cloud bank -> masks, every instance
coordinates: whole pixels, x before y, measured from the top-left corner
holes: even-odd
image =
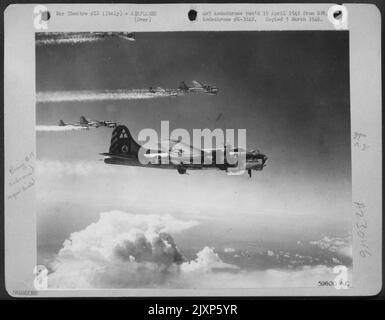
[[[346,257],[352,257],[352,253],[351,238],[350,236],[346,237],[332,237],[324,236],[322,239],[308,242],[311,245],[313,245],[317,247],[322,250],[326,250],[335,253],[339,254]]]
[[[197,253],[197,258],[187,261],[177,246],[171,234],[178,234],[198,225],[196,221],[184,221],[176,219],[168,215],[163,216],[155,215],[137,215],[120,211],[113,211],[100,214],[99,220],[80,231],[74,233],[66,240],[50,266],[50,272],[48,282],[49,288],[85,289],[96,288],[243,288],[316,286],[319,280],[333,280],[336,275],[330,267],[320,265],[313,267],[303,267],[297,270],[278,270],[250,271],[242,270],[238,266],[223,262],[213,248],[205,247]]]

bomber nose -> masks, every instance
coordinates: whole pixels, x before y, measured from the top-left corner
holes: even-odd
[[[263,163],[264,165],[268,159],[269,158],[265,155],[262,155]]]

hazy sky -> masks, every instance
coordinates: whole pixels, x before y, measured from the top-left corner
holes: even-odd
[[[247,129],[247,148],[258,148],[270,158],[263,172],[254,172],[252,180],[246,176],[229,176],[219,171],[192,172],[189,176],[181,176],[176,171],[108,166],[99,160],[98,153],[108,151],[112,129],[103,128],[79,132],[37,132],[37,154],[42,163],[38,198],[41,218],[39,222],[48,239],[54,237],[55,223],[60,222],[67,233],[80,229],[96,219],[101,210],[123,209],[135,213],[169,213],[188,218],[209,219],[221,229],[225,238],[228,225],[239,230],[230,237],[252,237],[253,231],[257,229],[278,237],[294,228],[299,232],[311,225],[312,230],[326,226],[349,229],[351,197],[349,73],[348,32],[306,31],[289,32],[195,32],[137,33],[135,42],[116,39],[94,43],[40,47],[36,49],[37,91],[91,90],[144,88],[153,87],[176,88],[181,80],[189,84],[193,79],[219,87],[218,96],[193,94],[181,97],[140,100],[54,103],[37,104],[36,122],[40,125],[55,125],[60,118],[67,122],[77,122],[81,115],[100,120],[113,120],[127,125],[135,138],[143,127],[160,130],[160,120],[169,120],[171,128],[184,128],[191,132],[192,128],[218,128]],[[210,232],[202,227],[201,233]]]

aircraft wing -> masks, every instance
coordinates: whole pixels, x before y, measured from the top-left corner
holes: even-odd
[[[185,157],[186,160],[193,158],[201,157],[202,155],[202,150],[193,146],[190,145],[177,140],[164,140],[159,143],[159,150],[161,150],[161,152],[164,152],[169,154],[171,158],[177,158],[182,161]]]
[[[94,127],[98,127],[104,124],[101,124],[103,123],[97,120],[93,120],[87,119],[88,123],[84,125],[87,126]]]
[[[110,153],[98,153],[101,155],[112,158],[123,159],[121,160],[133,158],[133,156],[129,155],[120,154]]]
[[[209,155],[213,152],[217,151],[221,151],[225,152],[226,150],[230,153],[228,154],[233,156],[242,154],[247,152],[242,148],[234,148],[228,144],[227,148],[223,147],[215,148],[203,148],[201,149],[182,142],[174,140],[170,140],[170,152],[176,152],[182,150],[186,155],[189,154],[193,156],[196,155],[201,155],[203,151],[203,153]]]
[[[195,88],[203,88],[203,85],[199,82],[195,80],[192,81],[192,82]]]
[[[242,148],[233,148],[232,146],[228,145],[227,148],[223,147],[217,148],[206,148],[202,149],[202,151],[209,154],[216,151],[224,151],[222,152],[228,151],[228,153],[230,156],[234,156],[239,155],[246,153],[246,152],[247,151]]]
[[[118,37],[123,39],[131,41],[135,41],[136,40],[135,35],[134,33],[124,32],[120,32],[122,33],[118,33]]]
[[[174,140],[163,140],[159,142],[158,148],[163,151],[165,152],[169,152],[171,151],[173,146],[178,142]]]
[[[201,149],[185,143],[181,141],[175,140],[170,140],[169,142],[170,148],[170,152],[175,153],[182,153],[187,156],[187,155],[192,156],[197,155],[201,155],[202,151]]]
[[[202,151],[207,152],[222,151],[223,151],[226,149],[223,147],[219,148],[206,148],[202,149]]]
[[[169,155],[169,153],[165,152],[161,152],[159,153],[150,153],[146,154],[148,153],[144,154],[145,159],[146,158],[148,158],[152,159],[150,158],[164,157],[168,157]]]

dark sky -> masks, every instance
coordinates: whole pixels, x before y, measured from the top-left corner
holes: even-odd
[[[129,183],[141,185],[148,183],[154,198],[183,208],[196,205],[208,193],[211,199],[202,201],[201,209],[220,204],[231,209],[237,204],[242,212],[252,210],[305,213],[309,211],[335,219],[335,215],[350,216],[351,190],[349,75],[349,33],[344,31],[270,31],[266,32],[194,32],[138,33],[134,42],[117,39],[85,44],[37,47],[37,91],[91,90],[144,88],[153,87],[176,88],[181,80],[189,83],[193,80],[219,86],[218,96],[194,94],[182,97],[141,100],[55,103],[37,105],[36,122],[40,125],[55,125],[60,118],[67,122],[76,122],[81,115],[101,120],[114,120],[127,125],[135,138],[143,127],[160,130],[160,120],[170,120],[170,129],[185,128],[192,133],[191,128],[216,128],[247,129],[247,148],[258,148],[269,157],[268,166],[250,180],[245,177],[228,177],[224,172],[206,173],[193,173],[181,182],[176,172],[141,168]],[[98,153],[108,151],[111,130],[102,128],[86,132],[37,132],[37,153],[41,160],[78,161],[97,161],[100,157]],[[170,189],[166,192],[153,186],[163,185],[166,178]],[[89,184],[96,182],[90,178]]]

